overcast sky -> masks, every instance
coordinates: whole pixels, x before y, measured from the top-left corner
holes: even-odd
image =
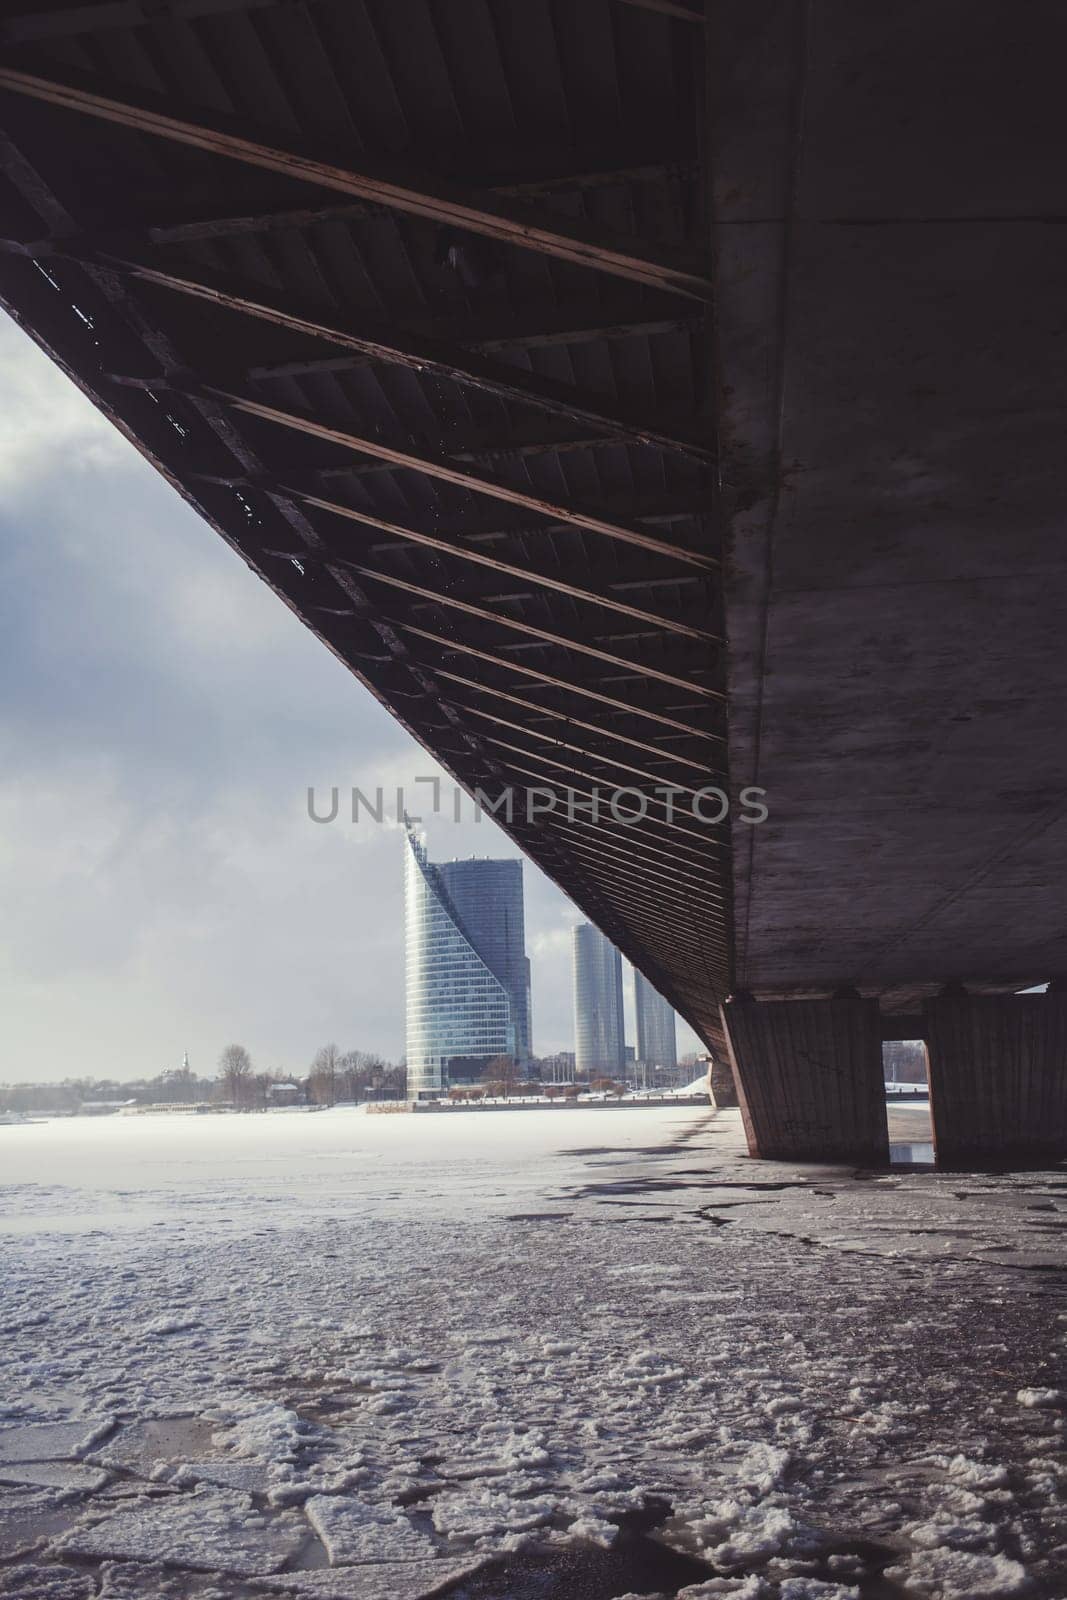
[[[0,315],[0,508],[4,522],[0,610],[0,1080],[152,1074],[189,1056],[194,1069],[210,1074],[228,1041],[244,1042],[260,1069],[302,1070],[324,1041],[398,1057],[403,1053],[402,837],[395,826],[316,824],[307,818],[306,789],[393,786],[439,770],[369,694],[185,504],[16,327]],[[569,930],[581,913],[527,860],[525,886],[536,1052],[573,1047]],[[458,826],[444,816],[426,818],[430,857],[520,854],[489,821]],[[696,1040],[679,1020],[679,1049],[696,1048]]]

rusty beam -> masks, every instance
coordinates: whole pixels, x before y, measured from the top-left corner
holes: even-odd
[[[507,692],[478,680],[437,667],[435,676],[536,714],[537,718],[562,723],[567,727],[579,728],[603,738],[608,738],[680,765],[689,767],[703,774],[716,771],[703,763],[675,754],[660,747],[600,725],[587,722],[572,715]],[[527,723],[530,732],[536,731],[532,723]]]
[[[514,763],[514,770],[539,779],[543,768],[556,769],[564,774],[564,778],[544,780],[550,785],[556,783],[573,795],[582,795],[592,802],[595,791],[582,789],[571,780],[576,776],[600,784],[600,775],[573,766],[565,762],[553,761],[547,753],[511,745],[492,736],[479,736],[483,742],[508,751],[526,760],[537,763],[536,767],[524,767]],[[728,839],[718,839],[710,833],[687,827],[683,824],[645,812],[631,824],[621,821],[620,826],[632,826],[635,831],[639,829],[658,838],[664,837],[662,830],[667,830],[669,837],[663,841],[674,844],[674,835],[679,834],[700,841],[704,849],[716,849],[728,857],[730,848]],[[665,803],[644,795],[648,805],[657,805],[666,809]],[[637,785],[616,785],[619,791],[629,788],[644,793]],[[707,823],[703,825],[706,830],[725,825]]]
[[[579,528],[706,571],[713,571],[719,564],[709,555],[660,539],[621,519],[610,520],[590,509],[554,502],[467,467],[456,466],[446,455],[414,452],[385,444],[382,440],[324,424],[309,414],[283,409],[209,384],[190,387],[190,393],[201,392],[246,415],[283,426],[387,462],[396,467],[417,472],[468,491],[502,501]],[[183,392],[180,382],[170,385]]]
[[[610,840],[619,839],[625,836],[627,853],[651,857],[654,864],[665,864],[672,873],[678,868],[680,859],[685,867],[696,874],[708,874],[707,880],[722,896],[723,882],[716,872],[708,873],[709,863],[706,857],[680,852],[676,842],[671,840],[669,850],[649,841],[645,835],[636,840],[632,827],[623,836],[619,830],[623,825],[607,824],[602,817],[595,822],[590,818],[579,815],[576,809],[574,817],[565,816],[561,821],[569,828],[595,834],[599,845],[608,850]]]
[[[722,882],[714,875],[698,875],[685,869],[676,858],[665,860],[660,852],[660,859],[631,854],[628,839],[626,848],[615,842],[618,835],[606,835],[599,829],[597,839],[567,836],[568,848],[600,859],[601,866],[607,865],[614,872],[618,860],[629,863],[630,867],[639,870],[650,882],[663,884],[666,889],[681,883],[686,893],[696,893],[722,902]],[[614,858],[604,863],[604,855]]]
[[[400,619],[393,619],[401,631],[441,647],[449,652],[465,654],[501,669],[598,703],[631,717],[640,717],[666,727],[680,734],[725,746],[727,736],[714,730],[698,728],[674,718],[634,703],[611,697],[569,680],[562,679],[510,659],[416,626]]]
[[[625,313],[596,315],[590,312],[518,318],[512,328],[486,318],[453,322],[445,328],[431,321],[422,326],[415,320],[409,324],[412,331],[437,340],[446,334],[453,343],[487,353],[515,348],[532,349],[635,337],[652,337],[673,333],[691,333],[700,326],[697,318],[651,317],[634,307],[628,321]],[[292,377],[308,374],[353,370],[369,359],[354,352],[347,355],[324,356],[269,363],[251,368],[250,375],[257,378]],[[678,447],[696,455],[696,443],[682,434]],[[710,451],[705,451],[702,458],[710,460]]]
[[[576,744],[553,733],[542,731],[527,724],[520,724],[491,711],[487,711],[460,700],[452,699],[451,703],[466,716],[475,716],[492,724],[541,741],[555,750],[571,752],[650,781],[655,785],[693,796],[699,791],[679,784],[665,785],[660,775],[642,767],[635,766],[610,753],[590,748],[588,744]],[[586,772],[585,776],[594,776]]]
[[[603,398],[446,342],[348,313],[339,319],[317,306],[301,305],[298,297],[274,292],[262,285],[246,286],[197,266],[195,273],[167,269],[117,251],[83,253],[72,240],[56,240],[55,252],[79,262],[98,261],[142,281],[345,348],[358,360],[378,361],[476,388],[506,402],[532,405],[603,432],[606,440],[615,438],[681,452],[701,462],[712,462],[715,452],[687,426],[641,418]],[[299,370],[317,370],[311,363],[280,364],[273,372],[267,367],[257,368],[249,375],[259,377],[299,375]]]
[[[50,62],[45,69],[0,66],[0,88],[71,111],[340,192],[442,225],[483,235],[501,243],[700,300],[712,299],[710,266],[694,253],[669,252],[625,236],[618,238],[584,223],[443,181],[394,162],[369,161],[361,157],[358,167],[297,137],[283,143],[272,131],[252,132],[241,120],[211,114],[200,108],[178,109],[166,97],[134,95],[127,85],[105,83],[93,75],[59,70]]]
[[[399,539],[494,571],[640,621],[650,623],[667,631],[708,643],[723,643],[720,637],[675,619],[629,605],[596,592],[573,585],[532,568],[512,565],[480,551],[429,535],[413,528],[388,521],[363,511],[283,485],[279,491],[307,505],[370,528],[388,533]]]
[[[183,212],[160,216],[158,191],[125,190],[121,219],[99,207],[77,239],[87,248],[107,248],[117,230],[137,229],[151,245],[181,244],[315,227],[323,223],[345,223],[376,219],[390,215],[386,207],[361,201],[323,199],[303,204],[279,205],[276,193],[249,194],[244,208],[235,212],[232,193],[202,184],[184,195]],[[629,166],[574,167],[563,164],[550,174],[529,178],[502,177],[500,172],[465,173],[465,182],[505,196],[533,196],[565,190],[588,190],[626,183],[661,181],[670,177],[694,178],[698,169],[686,157],[680,156],[668,160],[640,162]],[[678,308],[673,319],[683,324],[702,315],[699,308]],[[47,248],[47,238],[37,243]],[[646,307],[638,321],[649,313]],[[625,325],[625,315],[616,320]]]
[[[645,664],[638,663],[602,650],[574,638],[549,631],[459,599],[449,593],[432,590],[353,562],[343,561],[344,565],[362,576],[447,609],[453,609],[520,633],[531,639],[575,652],[623,669],[637,677],[651,678],[710,700],[725,700],[725,695],[719,691],[694,683]]]

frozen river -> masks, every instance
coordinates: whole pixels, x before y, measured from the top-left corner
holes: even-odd
[[[209,1216],[212,1231],[291,1227],[360,1215],[468,1218],[473,1211],[509,1209],[525,1191],[538,1193],[564,1170],[561,1146],[582,1141],[587,1130],[601,1138],[604,1117],[609,1117],[613,1141],[625,1149],[667,1134],[685,1114],[671,1108],[484,1112],[434,1115],[369,1115],[353,1106],[327,1111],[287,1111],[245,1116],[166,1114],[67,1119],[0,1128],[5,1202],[0,1231],[139,1230],[147,1226],[181,1230]]]
[[[1063,1370],[1067,1316],[1067,1171],[1001,1177],[898,1171],[874,1175],[756,1163],[744,1158],[736,1115],[689,1107],[610,1108],[373,1117],[352,1110],[239,1117],[128,1117],[0,1126],[3,1277],[0,1354],[0,1595],[36,1600],[245,1600],[272,1595],[401,1600],[442,1592],[477,1600],[608,1600],[625,1595],[737,1596],[739,1600],[953,1600],[1023,1594],[1067,1598]]]

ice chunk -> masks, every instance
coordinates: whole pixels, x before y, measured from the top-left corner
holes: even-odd
[[[293,1463],[312,1442],[321,1436],[321,1430],[291,1410],[274,1401],[253,1408],[237,1418],[226,1431],[217,1435],[217,1439],[240,1456],[255,1457],[268,1461]]]
[[[15,1566],[0,1568],[0,1596],[10,1596],[19,1600],[91,1600],[97,1591],[92,1575],[58,1565],[19,1564]]]
[[[175,1313],[160,1314],[144,1324],[141,1331],[150,1335],[161,1336],[190,1330],[200,1326],[200,1318],[193,1313]]]
[[[250,1497],[232,1491],[201,1489],[192,1493],[136,1502],[96,1521],[86,1520],[59,1540],[54,1548],[79,1555],[142,1561],[172,1562],[196,1569],[253,1576],[275,1573],[306,1538],[303,1522],[292,1513],[281,1513],[269,1519],[256,1512]]]
[[[432,1559],[436,1553],[431,1540],[414,1528],[409,1519],[389,1506],[373,1505],[358,1499],[331,1495],[315,1495],[307,1501],[304,1508],[309,1522],[322,1541],[332,1566],[372,1563],[391,1563]]]
[[[746,1565],[769,1557],[786,1547],[796,1531],[796,1522],[786,1507],[761,1503],[746,1509],[737,1517],[724,1541],[712,1547],[709,1555],[716,1565],[726,1568]]]
[[[103,1584],[98,1600],[247,1600],[250,1592],[244,1580],[212,1574],[206,1587],[203,1573],[167,1569],[159,1565],[136,1562],[104,1563],[102,1570]]]
[[[886,1569],[885,1578],[897,1583],[907,1592],[931,1597],[935,1600],[998,1600],[1002,1596],[1020,1593],[1027,1588],[1029,1582],[1025,1569],[1017,1562],[1002,1554],[989,1555],[946,1549],[914,1553],[906,1563]]]
[[[33,1423],[0,1430],[0,1463],[58,1460],[73,1458],[90,1449],[102,1436],[102,1430],[112,1427],[109,1419],[94,1419],[71,1422],[55,1422]]]
[[[717,1578],[678,1591],[677,1600],[718,1600],[720,1596],[730,1600],[763,1600],[773,1592],[759,1576],[751,1575],[745,1579]]]
[[[785,1578],[781,1583],[779,1594],[780,1600],[859,1600],[860,1592],[859,1587],[805,1577]]]
[[[26,1462],[0,1466],[0,1483],[14,1483],[39,1487],[53,1487],[79,1491],[93,1491],[102,1487],[107,1481],[107,1474],[101,1470],[78,1463],[58,1462]]]
[[[694,1553],[725,1569],[759,1564],[775,1555],[792,1541],[800,1529],[786,1506],[765,1501],[753,1503],[744,1499],[729,1499],[703,1510],[692,1507],[686,1508],[664,1525],[658,1536],[673,1547]]]
[[[993,1488],[1004,1485],[1008,1479],[1007,1469],[1001,1465],[986,1463],[973,1460],[962,1454],[957,1454],[949,1463],[948,1470],[951,1477],[957,1482],[977,1490]]]
[[[77,1513],[62,1503],[62,1497],[58,1491],[27,1487],[13,1487],[5,1490],[0,1501],[0,1556],[11,1557],[31,1551],[47,1537],[64,1531],[71,1523]]]
[[[128,1469],[145,1477],[161,1463],[179,1463],[210,1449],[211,1426],[200,1419],[187,1416],[167,1417],[124,1423],[119,1430],[94,1457],[103,1465]]]
[[[1024,1388],[1018,1392],[1016,1397],[1018,1402],[1025,1407],[1032,1408],[1057,1407],[1062,1405],[1064,1397],[1061,1390],[1054,1388]]]
[[[996,1547],[997,1531],[993,1525],[978,1518],[958,1517],[944,1511],[938,1511],[926,1521],[905,1524],[902,1531],[916,1546],[929,1549],[943,1548],[981,1550]]]
[[[780,1482],[789,1467],[791,1458],[789,1451],[759,1442],[752,1444],[734,1470],[734,1475],[739,1483],[756,1490],[763,1495],[769,1494]]]
[[[447,1559],[379,1563],[361,1566],[358,1573],[358,1589],[354,1588],[352,1570],[325,1569],[282,1574],[262,1581],[264,1588],[302,1600],[352,1600],[358,1593],[358,1600],[427,1600],[444,1589],[472,1576],[484,1565],[483,1561],[460,1563]]]
[[[617,1540],[620,1530],[618,1525],[605,1520],[592,1512],[588,1512],[571,1522],[567,1532],[570,1537],[587,1541],[605,1548],[611,1548]]]
[[[543,1525],[551,1519],[558,1507],[555,1499],[543,1496],[516,1498],[506,1493],[470,1490],[442,1494],[434,1501],[433,1522],[438,1532],[454,1538],[474,1539],[494,1535],[521,1533]]]
[[[261,1462],[220,1458],[180,1463],[169,1480],[174,1484],[184,1487],[204,1483],[252,1494],[267,1493],[272,1486],[268,1467]]]

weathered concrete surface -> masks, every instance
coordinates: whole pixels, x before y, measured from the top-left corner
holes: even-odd
[[[709,1094],[712,1102],[718,1109],[737,1107],[739,1102],[734,1073],[729,1061],[717,1058],[713,1058],[709,1066]]]
[[[769,1159],[847,1161],[875,1164],[888,1162],[889,1155],[878,1007],[871,999],[759,1002],[735,999],[724,1004],[723,1015],[750,1155]]]
[[[1039,1164],[1055,1163],[1067,1155],[1067,994],[941,997],[925,1003],[934,1147],[940,1165],[994,1162]]]
[[[980,989],[1013,989],[1067,969],[1067,927],[1057,892],[1067,861],[1067,746],[1060,733],[1067,676],[1061,375],[1051,353],[1062,339],[1067,253],[1061,188],[1067,124],[1059,78],[1067,40],[1067,9],[1053,0],[1034,0],[1023,28],[1007,0],[814,0],[739,0],[712,8],[710,64],[724,462],[732,552],[726,587],[731,660],[731,762],[734,781],[767,787],[770,821],[734,829],[737,982],[759,995],[822,993],[849,982],[900,1011],[955,976]]]

